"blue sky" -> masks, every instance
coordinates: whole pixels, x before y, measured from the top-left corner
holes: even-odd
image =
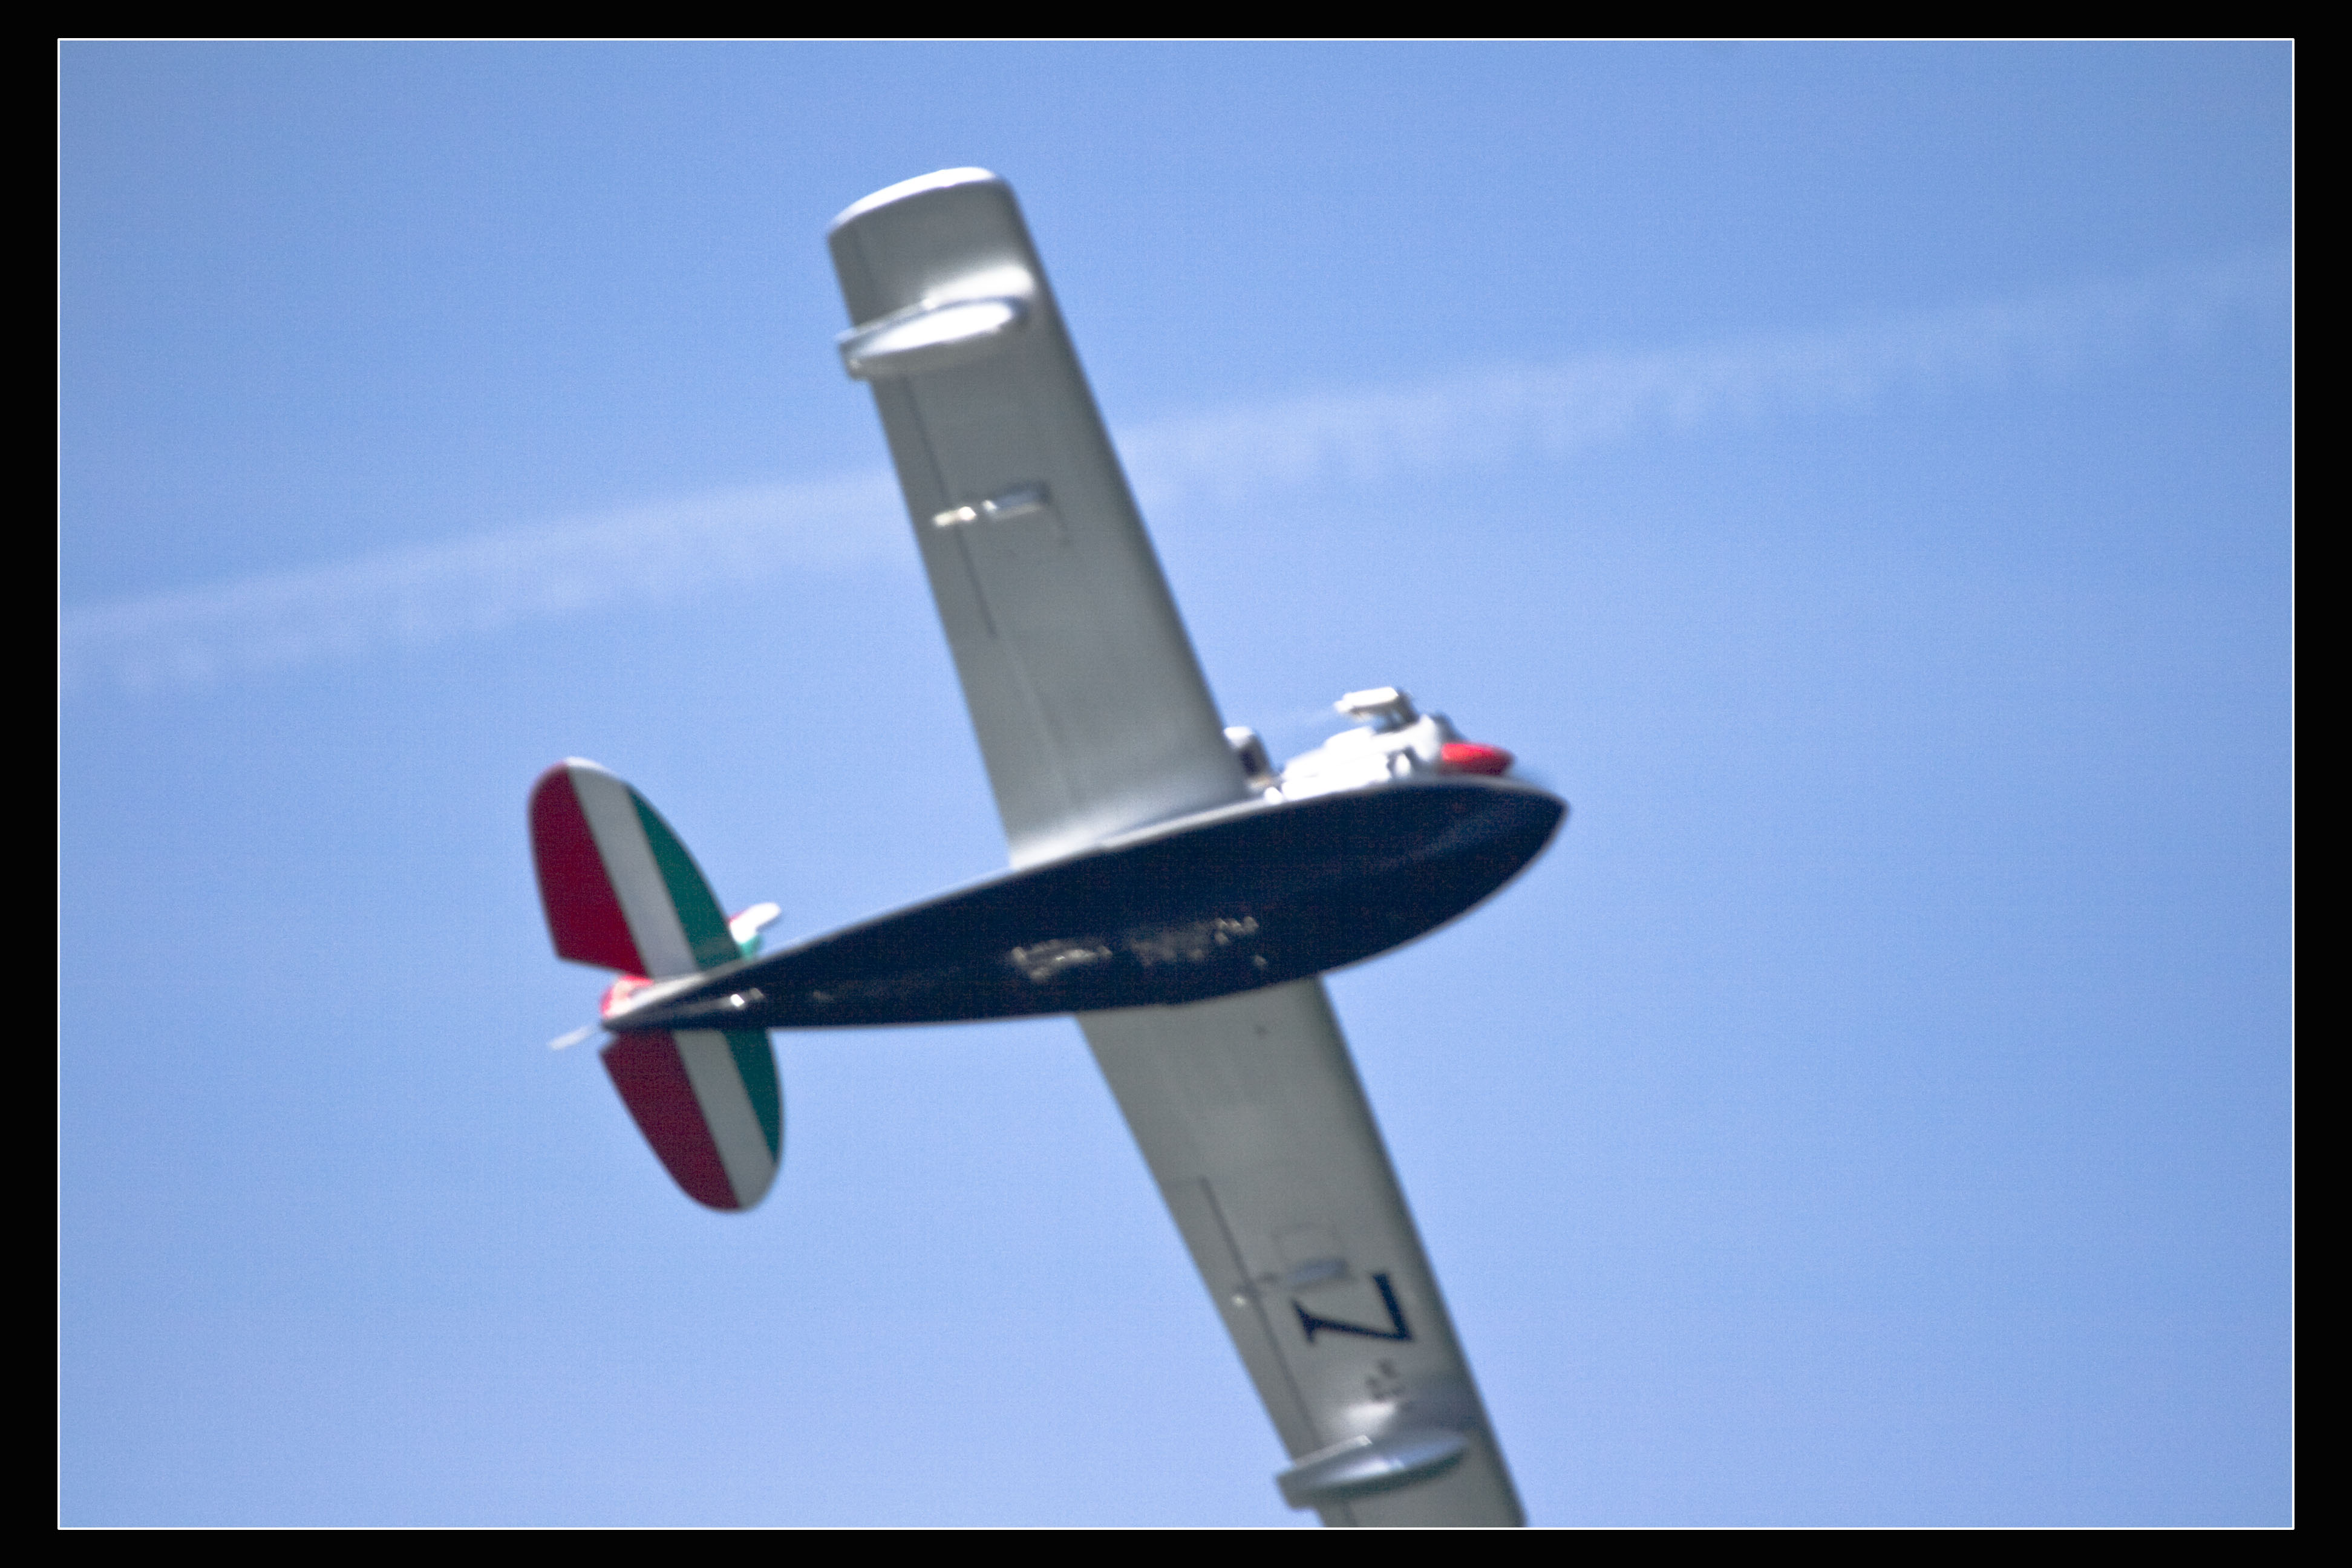
[[[599,979],[551,957],[530,884],[521,800],[548,761],[593,756],[659,804],[731,907],[773,897],[804,934],[991,869],[1003,847],[865,392],[840,376],[824,222],[859,195],[929,169],[977,163],[1014,182],[1226,717],[1304,750],[1339,690],[1393,681],[1519,755],[1575,807],[1547,858],[1470,920],[1331,981],[1335,999],[1532,1518],[1540,1524],[2258,1524],[2290,1519],[2291,53],[2285,46],[73,46],[61,51],[60,1512],[69,1523],[1295,1523],[1267,1479],[1283,1458],[1072,1025],[781,1036],[788,1146],[777,1192],[747,1219],[700,1212],[662,1176],[589,1055],[542,1047],[589,1015]]]

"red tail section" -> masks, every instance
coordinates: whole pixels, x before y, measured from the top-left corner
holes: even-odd
[[[690,1197],[709,1207],[731,1211],[747,1205],[739,1201],[672,1034],[665,1031],[622,1034],[601,1055],[606,1068],[632,1117],[667,1170]]]
[[[639,952],[573,783],[571,763],[552,766],[541,776],[530,797],[529,818],[538,883],[556,952],[564,959],[640,974],[648,967]]]

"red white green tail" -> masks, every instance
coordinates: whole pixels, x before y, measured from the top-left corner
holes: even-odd
[[[546,771],[532,790],[529,816],[540,891],[559,956],[625,973],[605,995],[604,1010],[647,982],[698,973],[733,960],[757,945],[756,928],[773,910],[763,905],[730,922],[683,844],[652,806],[624,781],[593,763],[572,758]],[[764,1031],[677,1030],[621,1032],[601,1055],[629,1111],[674,1179],[696,1201],[720,1210],[744,1210],[757,1205],[773,1181],[782,1151],[782,1092],[772,1047]]]

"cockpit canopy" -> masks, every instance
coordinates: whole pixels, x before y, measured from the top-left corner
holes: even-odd
[[[1225,731],[1253,785],[1268,800],[1297,800],[1419,774],[1473,773],[1498,775],[1507,773],[1515,759],[1502,748],[1465,740],[1444,713],[1420,713],[1410,695],[1391,686],[1347,693],[1334,708],[1358,724],[1290,761],[1277,773],[1271,767],[1264,743],[1255,731],[1238,727]]]

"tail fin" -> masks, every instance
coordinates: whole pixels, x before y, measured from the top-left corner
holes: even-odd
[[[530,820],[540,889],[557,953],[566,959],[659,979],[691,973],[739,957],[741,952],[706,880],[675,834],[647,802],[625,782],[595,763],[571,758],[543,773],[530,795]]]
[[[708,1207],[728,1211],[748,1210],[759,1203],[772,1184],[782,1157],[782,1086],[766,1031],[677,1030],[621,1033],[602,1053],[602,1061],[629,1111],[667,1170],[688,1195]]]
[[[529,816],[540,890],[556,952],[563,958],[656,979],[692,973],[741,956],[749,942],[733,931],[690,855],[657,812],[626,783],[593,763],[570,758],[544,773],[531,792]],[[782,1092],[765,1031],[679,1030],[620,1033],[601,1055],[625,1104],[666,1168],[689,1197],[720,1210],[748,1210],[764,1197],[782,1158]],[[772,910],[762,905],[740,918],[749,921]]]

